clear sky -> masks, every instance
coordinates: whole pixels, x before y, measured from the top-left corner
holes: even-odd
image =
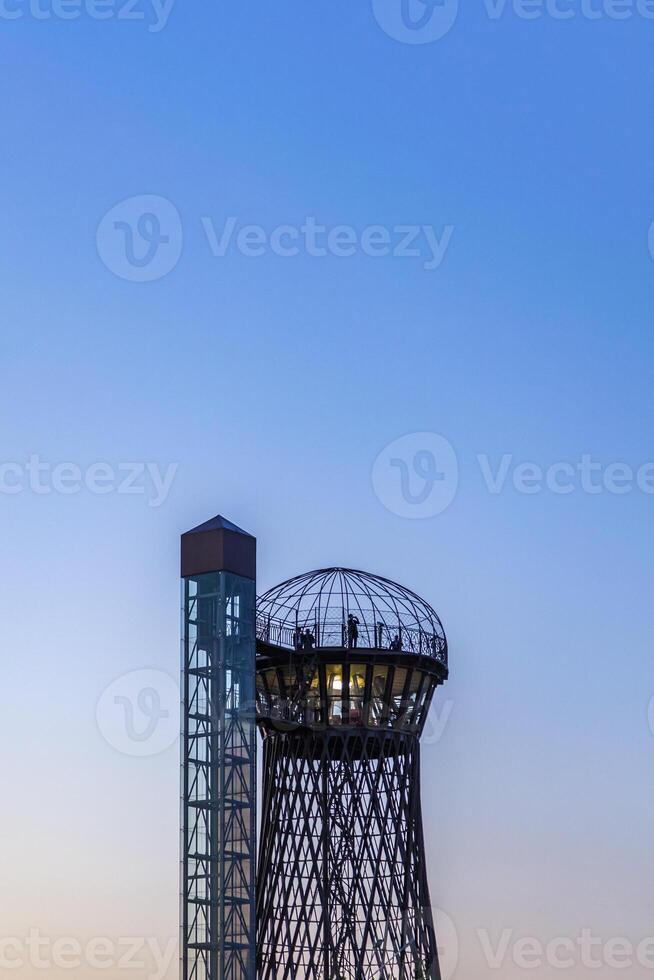
[[[654,186],[652,123],[654,8],[643,1],[562,0],[543,6],[474,2],[428,7],[420,0],[353,0],[151,4],[1,0],[0,247],[3,562],[0,601],[4,628],[2,853],[0,857],[2,950],[16,977],[158,977],[153,965],[132,970],[114,951],[99,971],[87,944],[96,938],[146,937],[163,948],[177,936],[178,746],[164,725],[138,758],[122,751],[120,733],[109,732],[102,694],[119,677],[124,698],[142,689],[123,675],[145,669],[162,698],[179,671],[178,534],[219,512],[258,536],[260,588],[312,567],[343,563],[389,576],[425,595],[439,611],[450,640],[452,675],[437,704],[435,730],[423,748],[424,803],[433,901],[450,916],[459,939],[458,978],[614,976],[616,952],[594,947],[601,968],[585,967],[577,944],[572,966],[556,969],[557,946],[526,972],[515,941],[626,937],[635,946],[654,933],[651,910],[654,737],[648,723],[652,671],[652,335]],[[79,969],[73,947],[41,947],[49,972],[37,967],[30,933],[83,946]],[[651,976],[654,946],[649,968],[632,953],[629,977]],[[493,969],[482,937],[504,957]]]

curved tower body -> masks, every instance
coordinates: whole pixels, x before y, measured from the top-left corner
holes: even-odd
[[[264,743],[262,816],[257,887],[257,977],[262,980],[440,980],[427,878],[420,796],[420,738],[435,689],[447,679],[447,641],[440,621],[433,609],[411,591],[367,573],[337,568],[309,573],[279,585],[259,599],[257,610],[257,716]]]

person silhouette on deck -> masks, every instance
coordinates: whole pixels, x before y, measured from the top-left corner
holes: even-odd
[[[348,648],[356,648],[358,644],[358,629],[359,621],[357,617],[349,613],[347,622]]]
[[[315,637],[313,633],[307,628],[302,634],[302,648],[305,650],[311,650],[315,645]]]

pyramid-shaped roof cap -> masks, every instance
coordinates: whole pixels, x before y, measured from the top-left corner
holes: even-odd
[[[222,516],[218,515],[185,533],[181,536],[181,573],[183,578],[212,572],[227,571],[253,579],[256,579],[256,538]]]
[[[201,524],[187,532],[189,534],[220,530],[225,530],[244,535],[247,537],[254,537],[221,515],[216,515],[215,517]]]

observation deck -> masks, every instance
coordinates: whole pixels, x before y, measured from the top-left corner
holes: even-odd
[[[421,734],[435,690],[448,677],[448,653],[445,632],[436,611],[416,594],[391,581],[358,570],[331,568],[310,572],[282,583],[261,596],[257,604],[257,719],[266,736],[280,730],[304,729],[337,731],[366,729],[369,733],[398,732]]]

